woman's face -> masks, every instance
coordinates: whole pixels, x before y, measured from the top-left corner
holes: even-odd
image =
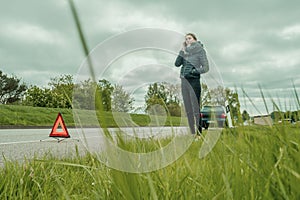
[[[185,37],[185,41],[187,45],[191,45],[190,44],[197,41],[190,35],[186,35]]]

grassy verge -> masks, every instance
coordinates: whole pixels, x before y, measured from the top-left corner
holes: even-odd
[[[167,167],[150,173],[133,174],[118,171],[108,168],[97,160],[95,156],[91,154],[71,158],[59,159],[48,155],[42,160],[34,160],[19,164],[11,162],[6,162],[4,168],[0,169],[0,199],[125,199],[300,199],[300,192],[299,188],[300,180],[300,143],[299,126],[287,126],[279,125],[272,128],[266,127],[241,127],[234,129],[224,129],[220,139],[212,151],[203,159],[197,158],[202,141],[194,142],[185,154],[179,159]],[[132,142],[128,141],[122,145],[128,149],[133,149],[137,146],[143,146],[145,151],[155,148],[158,141],[146,140]],[[167,139],[162,139],[161,143],[165,143]]]
[[[49,108],[34,107],[11,105],[0,105],[0,126],[45,126],[52,126],[56,118],[58,113],[61,112],[64,120],[67,126],[68,127],[76,126],[75,125],[73,117],[73,113],[71,109]],[[111,112],[102,112],[98,113],[98,117],[105,120],[99,120],[100,124],[105,122],[106,127],[118,127]],[[141,126],[148,126],[150,122],[150,119],[148,115],[136,114],[131,114],[132,120],[137,124]],[[169,126],[170,125],[178,126],[180,123],[180,117],[168,117],[166,120],[165,125]],[[90,111],[85,111],[86,119],[92,116]],[[87,124],[90,126],[95,126],[98,124]]]

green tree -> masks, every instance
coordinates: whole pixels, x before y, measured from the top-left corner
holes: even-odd
[[[148,88],[147,94],[145,96],[146,107],[146,111],[150,114],[156,114],[160,115],[165,113],[166,112],[173,116],[180,116],[181,112],[181,109],[179,99],[179,92],[180,90],[178,85],[177,85],[172,84],[164,82],[160,83],[155,82],[157,83],[150,84]]]
[[[160,83],[153,83],[148,86],[148,90],[146,96],[145,95],[146,108],[146,112],[148,112],[150,114],[162,114],[166,111],[162,110],[158,110],[156,109],[156,113],[154,113],[153,106],[155,106],[155,108],[162,107],[166,109],[167,96],[167,92],[165,88],[164,84]]]
[[[131,97],[129,93],[125,91],[121,85],[115,84],[114,87],[112,95],[112,111],[117,112],[128,112],[133,110],[134,109],[133,105],[134,99],[135,98]]]
[[[181,107],[179,103],[175,102],[169,102],[167,105],[167,109],[170,115],[173,116],[179,116],[177,117],[181,116]]]
[[[104,79],[103,79],[98,81],[98,87],[97,89],[100,95],[101,101],[103,108],[104,111],[111,111],[112,97],[112,93],[114,89],[114,88],[111,83],[108,80]]]
[[[284,113],[280,111],[274,111],[270,114],[272,119],[274,122],[277,122],[283,119]]]
[[[300,115],[300,111],[299,110],[297,111],[293,111],[292,114],[292,121],[295,122],[299,121]]]
[[[244,122],[250,119],[250,117],[249,113],[245,110],[243,110],[242,115],[243,122]]]
[[[20,80],[22,80],[16,77],[17,76],[12,76],[10,77],[5,74],[0,70],[0,103],[3,104],[11,104],[19,101],[22,100],[24,94],[27,88],[27,87],[23,82],[21,85]]]
[[[28,105],[38,107],[62,108],[72,108],[72,94],[74,86],[73,81],[73,77],[70,75],[63,75],[58,77],[52,78],[48,84],[51,88],[40,88],[36,86],[32,86],[27,90],[25,95],[25,99],[23,103],[24,105]]]
[[[53,103],[57,105],[54,107],[71,108],[72,106],[72,95],[74,87],[73,78],[73,76],[71,75],[60,75],[62,76],[55,77],[50,79],[50,82],[48,84],[51,88],[54,102]],[[57,99],[56,103],[55,100],[55,99]]]
[[[216,88],[214,88],[210,89],[210,96],[211,100],[210,98],[211,105],[220,105],[225,106],[225,102],[227,97],[226,94],[226,89],[223,88],[225,87],[219,86]]]
[[[25,101],[24,99],[23,105],[38,107],[54,107],[53,102],[53,98],[50,89],[42,89],[36,86],[31,86],[26,92],[25,97]]]
[[[176,84],[173,84],[164,82],[165,88],[167,95],[167,99],[165,103],[166,103],[167,111],[171,116],[181,116],[181,108],[179,98],[181,92],[180,85]]]
[[[97,90],[97,83],[96,83],[90,79],[82,81],[81,82],[74,85],[74,91],[72,100],[72,104],[77,108],[89,110],[94,110],[95,108],[95,100],[96,102],[95,93],[96,95],[95,91]]]
[[[228,102],[230,109],[230,113],[233,120],[233,122],[234,124],[236,120],[238,123],[242,123],[242,117],[240,111],[240,104],[239,100],[238,93],[233,91],[228,88],[225,89],[226,98],[228,101]]]
[[[206,105],[210,105],[212,104],[211,101],[211,95],[207,85],[203,83],[201,85],[201,93],[200,108],[201,108]]]

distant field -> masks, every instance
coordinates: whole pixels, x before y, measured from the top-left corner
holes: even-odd
[[[57,116],[58,112],[61,112],[64,120],[67,126],[70,127],[75,126],[73,117],[73,113],[71,109],[49,108],[33,107],[13,105],[0,105],[0,126],[9,126],[7,125],[16,126],[52,126]],[[104,122],[107,127],[118,127],[114,120],[113,116],[111,112],[102,112],[98,114],[99,118],[104,120],[99,120],[100,124]],[[150,122],[150,119],[148,115],[136,114],[131,114],[132,120],[137,124],[141,126],[148,126]],[[169,126],[170,125],[178,126],[180,123],[180,117],[168,117],[166,120],[165,125]],[[86,118],[89,118],[92,114],[88,111],[85,111]],[[86,124],[90,126],[94,126],[98,124]]]
[[[47,155],[41,160],[33,160],[20,164],[7,161],[0,171],[0,199],[300,199],[300,134],[298,125],[277,125],[273,127],[257,126],[240,127],[233,129],[224,129],[215,147],[205,158],[199,160],[199,150],[204,140],[194,142],[183,156],[172,164],[162,169],[149,173],[132,174],[111,169],[100,163],[95,155],[91,154],[62,159]],[[160,140],[139,140],[118,142],[118,146],[124,149],[139,149],[145,152],[168,143],[170,139],[162,139]]]

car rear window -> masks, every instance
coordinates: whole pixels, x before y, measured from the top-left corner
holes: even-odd
[[[202,111],[213,111],[211,110],[219,112],[224,112],[224,110],[222,106],[204,106],[202,109]]]

